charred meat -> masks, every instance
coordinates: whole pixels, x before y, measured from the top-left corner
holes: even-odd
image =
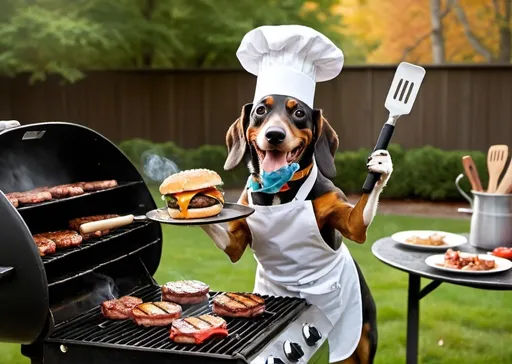
[[[69,197],[78,196],[84,194],[84,190],[80,187],[72,184],[68,184],[64,185],[60,185],[52,187],[40,187],[32,190],[29,192],[49,192],[52,196],[52,198],[57,199]]]
[[[50,232],[38,234],[34,235],[34,239],[41,237],[49,239],[55,242],[57,248],[61,249],[71,247],[77,246],[81,244],[83,239],[77,232],[70,230],[62,230],[60,231]]]
[[[13,197],[17,199],[20,205],[26,205],[39,203],[47,201],[51,201],[52,197],[51,193],[47,191],[37,192],[27,191],[29,192],[15,192],[7,194],[7,198]]]
[[[17,198],[13,196],[8,196],[6,195],[7,198],[10,203],[16,208],[19,206],[19,203]]]
[[[87,234],[81,234],[80,232],[80,225],[90,222],[103,220],[117,217],[120,215],[114,214],[106,214],[104,215],[98,215],[76,218],[69,221],[69,225],[70,229],[76,231],[82,235],[82,236],[85,241],[96,238],[99,238],[110,233],[116,229],[114,229],[92,232]]]
[[[116,180],[105,180],[103,181],[81,182],[73,185],[75,185],[80,187],[86,192],[90,192],[102,190],[112,188],[117,186],[118,184]]]
[[[265,310],[265,300],[260,295],[245,293],[222,293],[213,298],[213,313],[214,313],[220,316],[231,317],[253,317],[262,314]]]
[[[182,308],[177,304],[163,301],[161,302],[148,302],[140,304],[133,308],[132,313],[132,318],[137,325],[146,326],[166,326],[171,324],[176,319],[181,318]]]
[[[188,344],[200,344],[214,336],[224,337],[228,336],[227,323],[223,318],[207,314],[196,317],[189,317],[173,321],[170,333],[170,339],[177,343]]]
[[[179,280],[181,281],[169,282],[167,283],[161,288],[162,292],[162,300],[182,304],[196,304],[208,299],[209,287],[208,285],[200,281],[194,280]]]
[[[54,253],[56,250],[56,243],[53,241],[47,238],[40,236],[34,236],[34,241],[39,251],[40,256],[43,256]]]
[[[126,319],[132,317],[132,311],[134,307],[138,305],[143,303],[143,300],[139,298],[131,296],[124,296],[118,299],[109,300],[102,303],[101,307],[101,311],[103,315],[107,318],[115,320]]]

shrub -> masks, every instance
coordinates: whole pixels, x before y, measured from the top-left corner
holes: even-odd
[[[390,181],[383,193],[383,197],[397,199],[418,199],[438,201],[445,200],[463,200],[455,186],[455,179],[463,170],[461,159],[463,155],[471,155],[479,171],[483,187],[487,185],[488,179],[485,154],[478,151],[445,151],[429,146],[405,151],[400,145],[392,144],[388,148],[393,160],[394,170]],[[180,170],[195,168],[207,168],[217,171],[223,179],[225,188],[240,188],[245,185],[248,175],[248,171],[243,163],[231,171],[225,171],[223,167],[227,156],[226,146],[212,145],[206,145],[193,149],[183,149],[171,142],[159,144],[140,139],[134,139],[121,142],[119,147],[136,166],[147,181],[141,159],[146,152],[164,157],[176,163]],[[335,163],[338,175],[332,181],[347,194],[352,193],[360,194],[367,175],[366,162],[371,151],[363,148],[355,151],[338,152],[335,157]],[[461,184],[462,188],[469,192],[471,186],[465,177]]]

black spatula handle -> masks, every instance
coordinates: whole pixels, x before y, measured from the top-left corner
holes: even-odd
[[[386,123],[382,129],[375,147],[373,151],[383,149],[387,149],[388,146],[395,128],[395,126],[391,124]],[[363,186],[363,193],[370,193],[380,178],[381,175],[379,173],[369,172]]]

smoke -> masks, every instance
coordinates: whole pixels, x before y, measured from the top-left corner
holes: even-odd
[[[144,173],[147,177],[153,181],[158,183],[162,183],[167,177],[180,171],[176,163],[162,156],[158,155],[153,151],[150,150],[143,153],[141,157]]]

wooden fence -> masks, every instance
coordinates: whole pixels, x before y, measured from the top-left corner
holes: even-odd
[[[0,78],[0,119],[15,119],[23,123],[46,121],[68,121],[90,126],[115,142],[135,137],[144,138],[159,142],[172,141],[183,147],[194,147],[204,144],[224,144],[226,130],[238,116],[243,104],[252,100],[256,78],[242,70],[143,70],[137,71],[88,71],[86,79],[67,86],[57,77],[29,86],[28,77]],[[503,143],[512,146],[512,66],[445,66],[441,67],[426,67],[427,73],[411,115],[399,120],[393,141],[407,148],[431,145],[445,149],[469,149],[486,151],[490,144]],[[340,151],[373,146],[387,115],[383,104],[396,67],[351,67],[347,66],[335,80],[317,84],[315,106],[323,109],[326,116],[340,136]]]

